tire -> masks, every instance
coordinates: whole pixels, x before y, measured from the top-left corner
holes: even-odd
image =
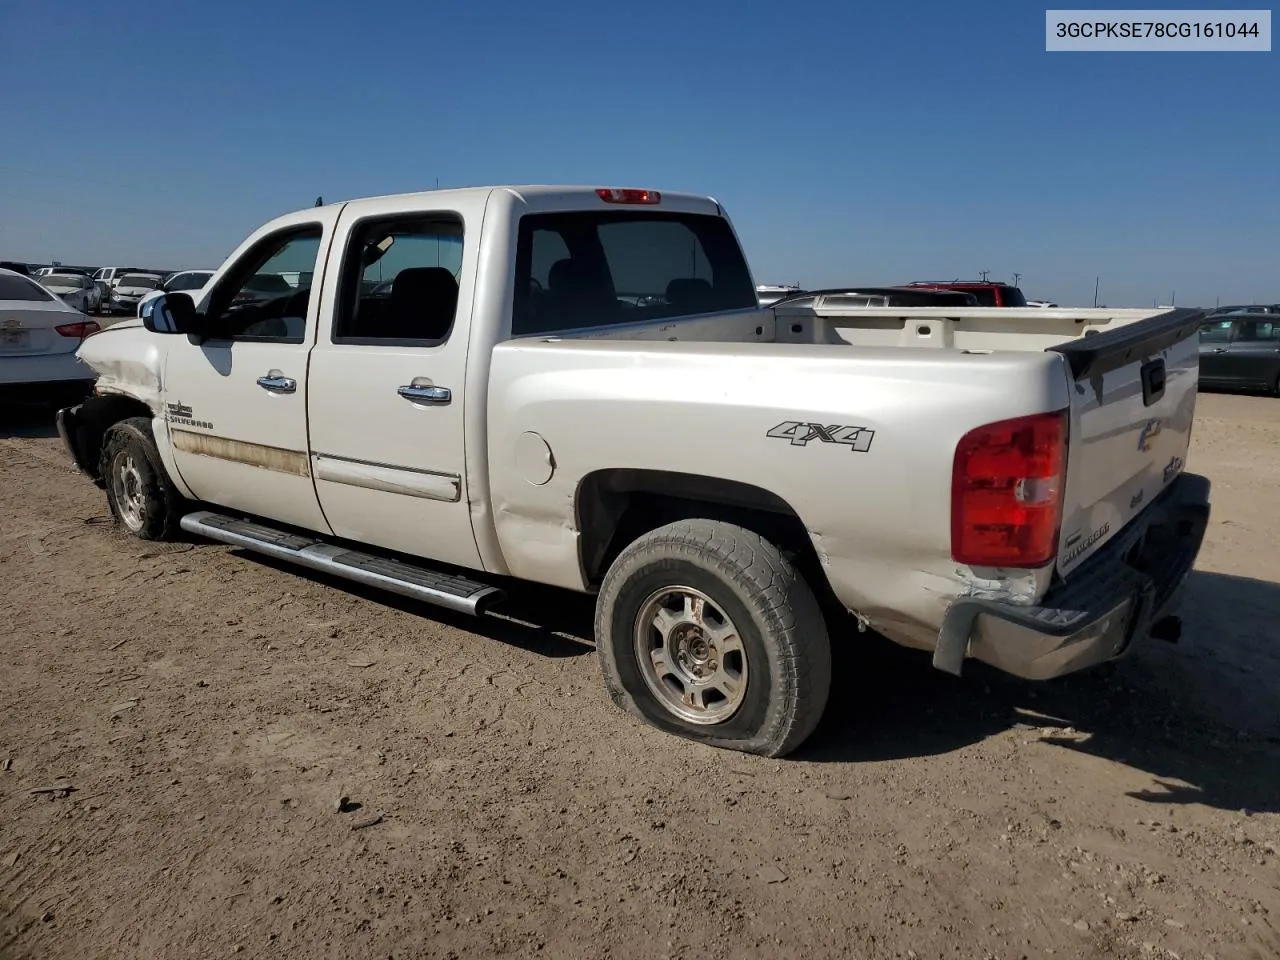
[[[746,528],[718,521],[691,519],[668,524],[639,538],[623,550],[605,576],[596,604],[595,634],[605,684],[615,704],[661,730],[713,746],[772,757],[788,755],[809,737],[823,716],[831,685],[831,650],[824,616],[808,583],[773,544]]]
[[[173,540],[177,537],[185,501],[171,483],[161,463],[152,435],[150,420],[138,417],[120,421],[109,428],[104,438],[99,466],[112,516],[119,525],[138,538],[151,541]]]

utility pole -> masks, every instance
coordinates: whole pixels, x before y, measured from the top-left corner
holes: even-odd
[[[1015,272],[1013,275],[1013,284],[1015,287],[1019,285],[1021,274]]]
[[[990,271],[988,270],[980,270],[981,278],[981,282],[987,282]]]
[[[1098,304],[1098,300],[1100,281],[1100,275],[1095,277],[1095,290],[1093,306],[1096,308]]]

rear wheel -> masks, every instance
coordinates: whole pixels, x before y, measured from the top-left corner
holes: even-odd
[[[719,747],[778,757],[794,750],[812,733],[822,716],[830,690],[831,656],[825,621],[813,592],[800,574],[772,543],[744,528],[723,522],[695,519],[668,524],[639,538],[621,553],[606,576],[597,601],[595,629],[605,683],[615,703],[662,730]]]
[[[143,540],[173,540],[177,535],[185,501],[171,483],[160,461],[152,436],[150,421],[140,417],[123,420],[109,428],[104,439],[100,462],[100,472],[105,484],[108,502],[113,518],[131,534]]]

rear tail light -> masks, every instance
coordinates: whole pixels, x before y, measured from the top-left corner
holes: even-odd
[[[598,188],[596,192],[600,199],[607,203],[624,204],[655,205],[660,204],[661,196],[658,191],[625,188],[621,189]]]
[[[101,331],[99,324],[93,321],[85,321],[66,324],[55,327],[57,333],[65,337],[82,339]]]
[[[1067,455],[1068,423],[1066,410],[986,424],[969,432],[958,443],[954,458],[952,482],[952,559],[966,565],[1029,568],[1043,566],[1056,557],[1061,522]]]

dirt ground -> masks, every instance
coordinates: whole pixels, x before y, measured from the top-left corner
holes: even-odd
[[[932,671],[926,657],[856,633],[841,637],[834,700],[818,733],[794,758],[771,762],[686,743],[638,725],[607,702],[590,642],[590,601],[542,589],[516,595],[505,618],[471,620],[273,565],[220,545],[143,545],[108,526],[103,495],[68,465],[43,410],[12,410],[0,416],[0,958],[214,957],[897,958],[1149,957],[1275,960],[1280,944],[1280,399],[1203,395],[1189,467],[1214,479],[1214,519],[1185,603],[1187,630],[1178,646],[1149,642],[1120,664],[1058,682],[1033,686],[974,668],[959,680]],[[35,792],[68,783],[75,792]]]

